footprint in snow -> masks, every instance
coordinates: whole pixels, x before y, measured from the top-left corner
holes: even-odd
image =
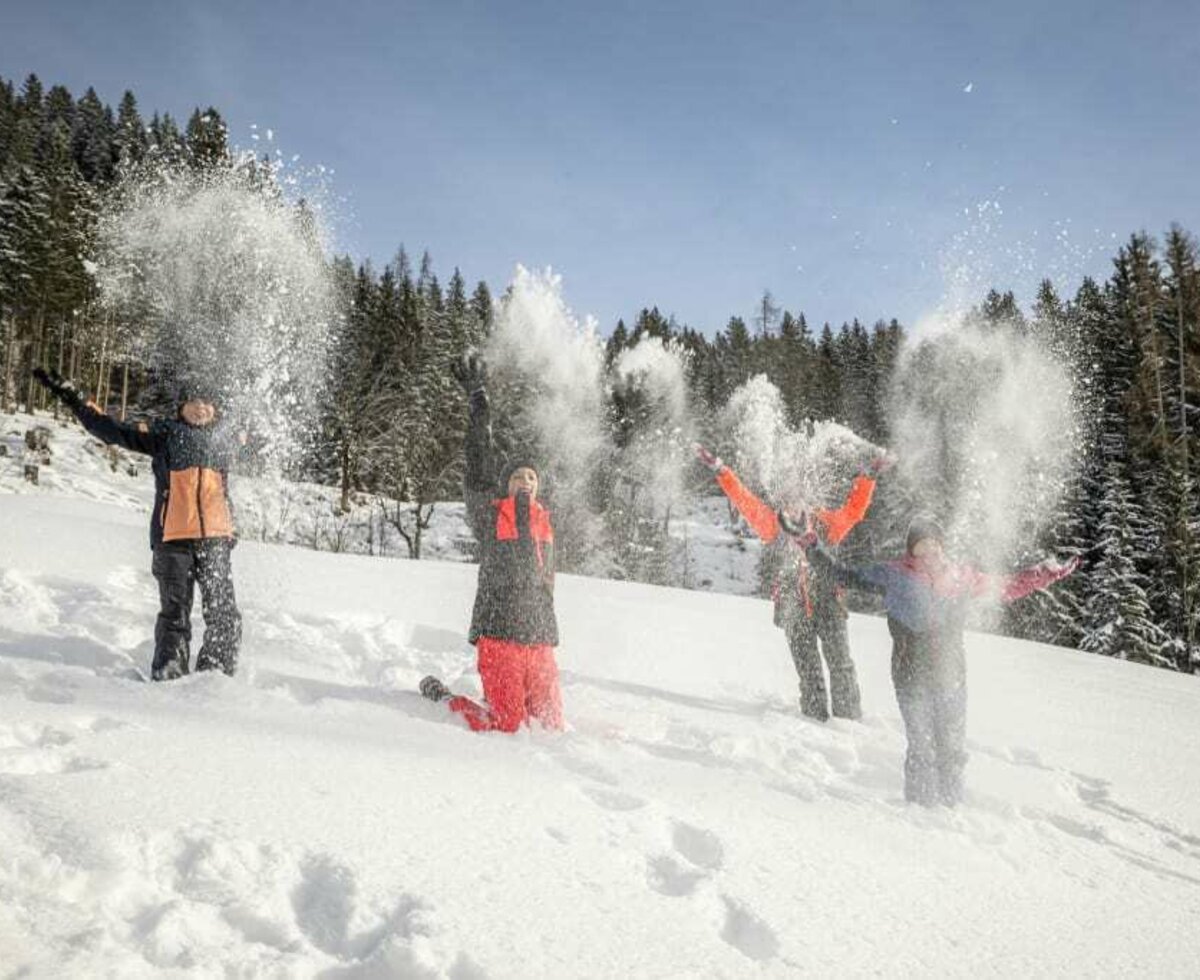
[[[354,871],[328,855],[314,855],[301,866],[301,883],[293,891],[291,899],[297,927],[311,944],[336,959],[356,967],[369,965],[379,967],[381,976],[421,975],[412,944],[415,939],[432,935],[433,928],[426,905],[414,896],[403,894],[389,912],[363,908],[358,893],[358,880]],[[338,977],[341,971],[330,971],[322,976]]]
[[[16,726],[0,726],[0,775],[23,776],[85,772],[108,768],[108,764],[102,761],[68,754],[60,750],[76,741],[77,737],[74,733],[49,726],[20,725]]]
[[[707,878],[707,874],[694,868],[687,867],[670,855],[660,855],[648,859],[647,877],[650,887],[660,894],[671,897],[685,897],[694,893],[698,885]]]
[[[726,896],[721,896],[724,907],[724,919],[719,937],[751,960],[764,961],[775,958],[779,952],[779,939],[774,930],[763,920],[736,900]]]
[[[608,786],[616,786],[619,782],[619,778],[601,764],[593,760],[576,755],[567,750],[549,753],[551,758],[562,767],[575,774]]]
[[[717,836],[710,832],[678,820],[672,827],[672,842],[676,850],[685,858],[693,864],[708,871],[719,871],[723,865],[724,859],[723,846]]]
[[[648,858],[647,878],[651,888],[661,894],[673,897],[684,897],[694,893],[699,884],[721,869],[724,863],[724,849],[719,839],[713,833],[678,820],[672,824],[672,843],[675,853]]]
[[[581,792],[599,806],[610,811],[627,812],[641,809],[647,805],[647,801],[639,797],[620,791],[590,786],[580,787]]]

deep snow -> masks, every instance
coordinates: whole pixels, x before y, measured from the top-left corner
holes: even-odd
[[[246,631],[238,677],[204,675],[161,686],[134,679],[148,661],[156,602],[143,514],[104,466],[90,474],[58,457],[59,478],[78,492],[0,493],[0,976],[642,977],[783,976],[797,973],[1194,976],[1200,974],[1200,769],[1194,749],[1200,690],[1194,678],[997,637],[971,636],[968,799],[958,811],[914,809],[901,802],[903,736],[889,680],[885,624],[854,616],[850,629],[868,713],[863,723],[812,724],[797,715],[795,673],[763,600],[560,577],[561,663],[569,732],[476,736],[413,692],[419,677],[434,671],[462,690],[478,691],[466,635],[475,569],[462,563],[390,561],[242,541],[234,560]],[[79,499],[86,480],[114,499]]]

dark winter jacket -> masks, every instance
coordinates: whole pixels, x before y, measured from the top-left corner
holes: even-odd
[[[526,645],[558,645],[558,632],[553,600],[554,578],[554,536],[548,510],[525,493],[509,496],[497,496],[497,475],[502,468],[492,441],[489,408],[485,392],[473,393],[466,445],[465,498],[468,517],[479,546],[479,574],[469,639],[473,644],[481,637],[492,637]]]
[[[232,426],[222,419],[207,427],[194,427],[181,420],[159,419],[146,428],[120,422],[87,403],[76,412],[78,419],[89,433],[106,443],[151,456],[156,488],[151,524],[151,546],[156,547],[163,542],[235,537],[232,509],[227,493],[227,472],[241,452],[238,437]]]
[[[769,549],[774,572],[772,588],[776,625],[785,628],[807,620],[819,620],[823,617],[844,618],[846,614],[839,590],[831,579],[812,568],[804,551],[789,534],[783,532],[776,512],[748,489],[728,466],[724,466],[715,474],[718,485]],[[838,545],[864,517],[871,504],[876,484],[872,477],[862,474],[855,478],[844,505],[836,510],[817,508],[808,520],[811,529],[820,531],[830,544]]]

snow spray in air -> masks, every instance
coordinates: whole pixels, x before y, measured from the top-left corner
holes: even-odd
[[[756,375],[734,391],[717,418],[722,444],[733,448],[729,462],[744,480],[764,493],[769,503],[799,512],[818,506],[835,506],[847,492],[852,477],[881,450],[845,426],[832,421],[806,422],[797,429],[789,425],[781,392],[765,375]]]
[[[493,413],[501,446],[513,457],[531,455],[539,462],[546,492],[552,497],[561,540],[560,549],[569,567],[582,560],[581,569],[594,574],[607,573],[599,555],[586,560],[587,544],[601,539],[600,517],[589,495],[590,476],[605,456],[606,442],[603,427],[603,350],[593,320],[579,321],[561,298],[561,278],[548,269],[541,273],[518,266],[514,278],[497,305],[495,324],[484,350],[491,370],[497,411]]]
[[[944,315],[917,328],[923,340],[904,351],[891,384],[889,418],[902,477],[913,489],[920,506],[941,520],[953,545],[981,566],[999,570],[1011,566],[1036,540],[1055,510],[1077,458],[1080,429],[1074,406],[1071,376],[1061,363],[1017,325],[982,326],[955,315]]]
[[[280,467],[296,463],[321,401],[328,338],[335,313],[334,294],[323,253],[324,235],[319,213],[286,199],[271,168],[247,162],[198,170],[167,166],[130,176],[114,195],[99,223],[97,277],[105,302],[131,323],[130,351],[145,361],[168,396],[180,382],[197,381],[220,393],[228,411],[268,438],[268,457]]]
[[[692,463],[695,429],[689,406],[686,379],[686,352],[673,344],[664,344],[656,338],[643,337],[635,346],[622,351],[612,366],[613,380],[625,417],[617,419],[618,430],[624,427],[629,436],[620,440],[620,466],[627,479],[634,482],[640,496],[648,498],[660,512],[667,512],[684,498],[686,468]]]
[[[605,528],[605,511],[612,496],[615,472],[637,485],[637,496],[665,511],[681,492],[683,468],[690,460],[688,416],[682,354],[649,339],[623,354],[613,368],[611,379],[627,398],[636,396],[645,413],[626,447],[615,447],[610,436],[610,408],[614,401],[602,345],[594,319],[579,320],[563,302],[561,276],[520,268],[497,306],[495,325],[485,348],[494,375],[498,429],[508,427],[509,453],[533,452],[542,463],[560,534],[560,550],[565,567],[595,575],[619,574]]]

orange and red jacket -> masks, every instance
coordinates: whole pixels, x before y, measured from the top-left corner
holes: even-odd
[[[105,443],[118,445],[130,451],[151,456],[156,485],[156,494],[151,523],[151,547],[165,542],[235,537],[235,529],[227,489],[227,472],[241,451],[237,434],[231,426],[220,421],[205,427],[192,426],[181,420],[158,420],[148,427],[118,422],[89,403],[80,407],[76,416],[88,432]]]
[[[811,529],[816,529],[825,541],[832,545],[840,544],[853,528],[863,520],[871,504],[876,484],[872,477],[860,473],[854,480],[847,498],[842,507],[835,509],[815,508],[807,518]],[[762,541],[768,545],[775,543],[783,534],[776,511],[751,492],[728,466],[722,466],[716,476],[716,482]],[[793,557],[796,570],[795,590],[808,618],[814,614],[809,565],[800,546],[794,546],[799,553]],[[790,584],[777,579],[773,589],[773,598],[778,606],[791,598],[786,594]]]

